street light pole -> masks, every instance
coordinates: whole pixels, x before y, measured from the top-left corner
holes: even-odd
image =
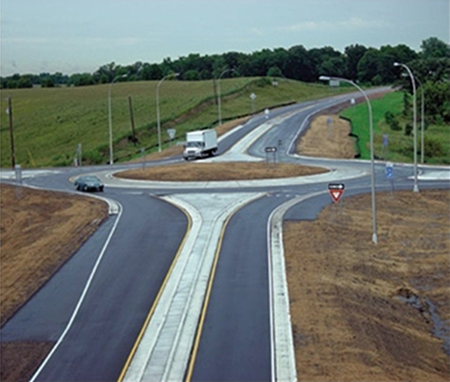
[[[162,83],[165,79],[169,77],[174,76],[178,77],[180,73],[172,73],[167,75],[160,80],[157,85],[156,92],[156,99],[157,119],[158,140],[158,152],[161,152],[161,131],[160,118],[159,97],[159,89]]]
[[[401,63],[395,62],[393,66],[401,66],[406,69],[411,79],[413,90],[413,120],[414,138],[413,136],[414,143],[413,147],[414,151],[414,181],[413,192],[419,192],[417,177],[418,176],[417,165],[417,114],[416,95],[416,91],[415,80],[413,75],[410,69],[407,65]]]
[[[324,80],[328,81],[333,80],[345,82],[350,84],[357,88],[361,92],[365,99],[368,107],[369,115],[370,146],[371,152],[371,193],[372,215],[372,223],[373,229],[372,238],[372,242],[376,244],[378,243],[377,232],[376,204],[375,193],[375,180],[374,157],[374,143],[372,115],[372,110],[370,101],[366,94],[357,84],[350,80],[344,78],[324,76],[320,76],[319,80]]]
[[[422,82],[417,78],[415,78],[419,84],[421,91],[421,164],[424,164],[424,90]]]
[[[220,75],[218,79],[218,121],[219,127],[222,123],[221,108],[221,95],[220,80],[223,75],[229,71],[236,71],[233,69],[225,69]]]
[[[110,157],[109,164],[112,165],[114,161],[113,156],[113,139],[112,124],[112,120],[111,99],[111,93],[112,85],[117,79],[121,78],[126,77],[126,73],[122,75],[116,76],[111,82],[109,85],[108,96],[108,111],[109,131],[109,145]]]

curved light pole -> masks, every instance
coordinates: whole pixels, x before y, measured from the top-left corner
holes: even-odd
[[[377,232],[376,206],[375,191],[375,181],[374,158],[374,144],[372,116],[372,111],[371,104],[366,94],[357,84],[350,80],[344,78],[324,76],[320,76],[319,80],[323,80],[328,81],[333,80],[345,82],[350,84],[357,88],[363,95],[367,103],[368,108],[369,112],[369,122],[370,138],[371,160],[371,192],[372,214],[372,221],[373,229],[372,238],[372,242],[376,244],[378,243]]]
[[[413,75],[410,69],[407,65],[401,63],[395,62],[393,66],[401,66],[406,69],[411,79],[413,90],[413,120],[414,138],[413,136],[414,142],[414,181],[413,192],[419,192],[417,177],[418,173],[417,168],[417,116],[416,95],[416,91],[415,80]]]
[[[218,78],[218,119],[219,127],[222,123],[221,108],[221,97],[220,80],[222,76],[226,73],[230,71],[235,71],[235,69],[227,69],[223,71]]]
[[[109,145],[110,157],[109,164],[113,166],[113,141],[112,124],[112,120],[111,99],[111,93],[112,85],[117,79],[121,78],[126,77],[126,73],[122,75],[116,76],[111,82],[109,85],[108,96],[108,111],[109,131]]]
[[[415,78],[416,80],[419,84],[421,91],[421,164],[424,164],[424,90],[422,82],[417,78]]]
[[[160,117],[159,98],[159,90],[160,86],[165,79],[173,76],[178,77],[180,73],[172,73],[167,75],[160,80],[157,85],[156,92],[156,100],[157,116],[157,120],[158,140],[158,152],[161,152],[161,134]]]

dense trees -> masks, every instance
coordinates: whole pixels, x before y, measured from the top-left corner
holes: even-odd
[[[376,85],[402,83],[406,88],[410,87],[407,79],[401,78],[402,71],[393,66],[393,62],[401,62],[411,67],[421,82],[425,83],[429,81],[433,83],[448,81],[450,77],[450,46],[437,38],[432,37],[423,41],[419,54],[404,44],[394,46],[386,45],[378,49],[357,44],[346,47],[343,54],[331,47],[314,48],[309,50],[302,45],[296,45],[288,48],[265,49],[248,54],[236,52],[229,52],[219,55],[205,55],[193,54],[175,59],[165,58],[160,64],[139,62],[126,66],[117,65],[113,62],[102,66],[93,73],[80,73],[69,76],[58,73],[53,74],[45,73],[38,75],[15,75],[1,79],[1,88],[18,88],[36,85],[51,87],[64,84],[78,86],[109,83],[118,76],[127,75],[117,81],[157,80],[171,72],[181,73],[180,78],[187,81],[216,79],[225,69],[235,69],[224,74],[223,78],[234,76],[260,76],[283,77],[308,82],[317,82],[319,75],[340,76],[362,83]]]

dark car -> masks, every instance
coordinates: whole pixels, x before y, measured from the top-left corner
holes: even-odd
[[[98,191],[102,192],[104,188],[104,186],[100,179],[98,177],[91,175],[87,175],[85,176],[81,176],[76,179],[74,183],[76,187],[77,190],[82,191]]]

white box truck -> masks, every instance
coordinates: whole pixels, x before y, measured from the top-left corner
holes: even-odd
[[[185,148],[183,153],[183,157],[187,160],[200,158],[214,155],[217,151],[217,135],[215,130],[211,129],[209,130],[205,130],[188,132],[186,136],[186,141]]]

